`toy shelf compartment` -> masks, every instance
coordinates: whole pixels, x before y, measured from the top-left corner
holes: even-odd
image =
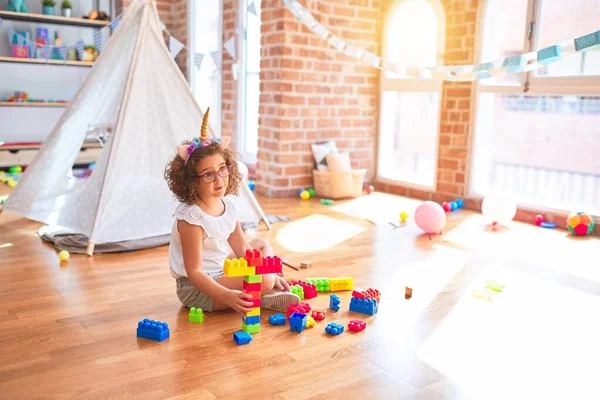
[[[322,198],[333,199],[355,198],[361,196],[363,192],[364,177],[367,171],[365,168],[351,171],[323,171],[313,170],[313,180],[315,195]]]
[[[0,101],[0,107],[35,107],[64,108],[68,107],[70,103],[62,102],[57,102],[53,103],[47,102],[6,102]]]
[[[41,59],[27,58],[5,57],[0,57],[0,62],[14,63],[37,64],[47,64],[69,66],[86,67],[90,67],[94,65],[94,62],[78,61],[49,60]]]
[[[7,11],[0,11],[0,18],[7,20],[23,21],[45,23],[53,24],[74,26],[94,28],[101,28],[109,24],[111,21],[99,21],[86,19],[82,18],[66,17],[50,15],[22,13]]]

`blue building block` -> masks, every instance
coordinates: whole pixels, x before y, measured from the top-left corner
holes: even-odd
[[[242,321],[247,325],[259,324],[260,322],[260,316],[258,315],[254,316],[252,316],[246,317],[247,316],[242,316]]]
[[[331,322],[326,326],[325,331],[328,334],[334,335],[338,335],[344,332],[344,326],[336,323],[335,322]]]
[[[372,316],[377,313],[378,309],[377,301],[373,299],[362,299],[353,297],[350,303],[349,310],[352,311]]]
[[[252,341],[252,337],[251,335],[247,333],[242,331],[238,331],[233,334],[233,338],[234,342],[238,345],[243,345],[248,343]]]
[[[307,317],[305,314],[297,313],[293,313],[289,318],[290,329],[291,331],[302,332],[306,327]]]
[[[338,296],[334,294],[330,295],[330,302],[329,307],[335,311],[339,311],[340,307],[340,300]]]
[[[168,338],[170,333],[167,322],[153,321],[155,320],[144,319],[138,323],[137,333],[137,337],[148,339],[156,341],[161,342]]]
[[[275,314],[269,317],[269,322],[273,325],[285,325],[286,323],[286,317],[282,314]]]
[[[576,51],[579,51],[585,49],[590,49],[595,47],[600,46],[600,30],[575,39],[574,43]]]
[[[544,65],[547,65],[560,60],[562,53],[562,47],[558,45],[554,45],[537,51],[537,62]]]

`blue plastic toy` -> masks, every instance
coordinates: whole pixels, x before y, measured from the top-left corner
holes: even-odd
[[[539,225],[543,228],[552,229],[556,227],[556,224],[551,222],[544,222]]]
[[[334,335],[338,335],[344,332],[344,326],[336,323],[335,322],[331,322],[326,326],[325,331],[328,334]]]
[[[450,204],[451,208],[451,211],[453,211],[457,209],[458,207],[457,203],[456,201],[452,201]]]
[[[464,207],[464,200],[462,199],[456,199],[455,202],[457,206],[458,209],[459,207],[459,209]]]
[[[302,332],[306,327],[307,317],[305,314],[297,313],[293,313],[289,318],[290,329],[291,331]]]
[[[251,335],[247,333],[242,331],[238,331],[233,334],[233,338],[234,342],[238,345],[243,345],[248,343],[252,341],[252,337]]]
[[[247,325],[252,325],[261,323],[260,322],[260,316],[258,315],[256,316],[242,317],[242,321]]]
[[[338,296],[334,294],[330,295],[330,302],[329,307],[335,311],[339,311],[340,307],[340,300]]]
[[[373,299],[363,299],[352,297],[350,303],[349,310],[352,311],[372,316],[377,313],[378,309],[377,301]]]
[[[138,323],[137,333],[137,337],[148,339],[156,341],[161,342],[168,338],[169,338],[169,331],[168,324],[164,322],[145,319]]]
[[[269,322],[273,325],[285,325],[286,323],[286,317],[282,314],[274,314],[269,317]]]
[[[255,189],[255,184],[254,180],[250,180],[248,183],[248,186],[251,191],[254,191]]]

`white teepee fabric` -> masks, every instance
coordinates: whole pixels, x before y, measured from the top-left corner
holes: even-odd
[[[176,202],[163,177],[165,165],[175,153],[176,146],[199,132],[203,113],[195,101],[181,72],[172,59],[162,37],[160,22],[154,1],[136,0],[126,9],[116,30],[79,91],[6,202],[5,210],[48,224],[62,226],[86,236],[92,243],[109,243],[139,240],[168,234],[172,226]],[[90,178],[82,180],[73,177],[71,168],[84,141],[89,124],[114,124],[114,130],[107,141]],[[244,191],[245,202],[255,203],[255,198],[247,199],[248,191]],[[257,216],[264,215],[259,207]]]

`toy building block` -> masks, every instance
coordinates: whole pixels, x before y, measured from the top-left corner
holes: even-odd
[[[156,341],[161,342],[168,338],[169,338],[170,333],[167,322],[156,321],[147,319],[143,320],[138,322],[137,337],[148,339]]]
[[[304,299],[309,299],[317,297],[318,291],[317,293],[317,289],[315,285],[301,280],[288,280],[288,284],[291,286],[294,285],[298,285],[302,287],[304,293]]]
[[[261,266],[263,263],[263,259],[260,250],[256,249],[251,249],[253,250],[246,250],[246,253],[245,258],[247,261],[248,266],[253,267]]]
[[[314,327],[316,323],[314,319],[312,317],[308,316],[307,317],[306,328],[312,328]]]
[[[261,291],[261,286],[262,286],[261,282],[255,283],[249,283],[244,280],[243,282],[242,289],[243,291],[248,292],[252,292]]]
[[[261,299],[259,296],[258,298],[246,299],[243,300],[246,301],[250,303],[252,303],[253,304],[247,307],[250,308],[260,308],[261,304]]]
[[[246,275],[248,276],[244,276],[244,282],[249,283],[261,283],[262,281],[262,275]]]
[[[317,290],[319,293],[324,292],[329,292],[330,290],[330,283],[329,278],[325,278],[319,277],[321,278],[307,278],[306,281],[316,286]]]
[[[250,309],[252,310],[250,311],[245,313],[245,316],[248,317],[255,316],[259,316],[260,314],[260,307],[255,307]]]
[[[334,291],[351,290],[353,289],[353,279],[349,277],[338,277],[336,278],[329,278],[330,286],[330,291]]]
[[[349,310],[352,311],[372,316],[377,313],[378,309],[377,301],[372,299],[361,299],[352,297],[350,303]]]
[[[269,317],[269,322],[273,325],[285,325],[286,321],[286,317],[282,314],[274,314]]]
[[[287,314],[288,318],[295,312],[304,314],[308,314],[310,312],[311,308],[309,304],[303,302],[299,302],[301,303],[289,305]]]
[[[249,267],[245,258],[241,258],[237,259],[226,259],[224,263],[223,272],[226,277],[242,277],[255,275],[255,267]]]
[[[245,332],[241,331],[233,333],[233,339],[236,344],[239,345],[243,345],[248,343],[252,341],[252,336],[249,334]]]
[[[325,319],[325,312],[316,310],[312,312],[311,317],[315,319],[317,321],[321,321]]]
[[[600,30],[575,39],[574,43],[576,51],[579,51],[585,49],[590,49],[595,47],[600,46]]]
[[[407,300],[411,298],[412,296],[412,288],[408,287],[405,287],[405,299]]]
[[[307,320],[307,316],[308,315],[295,312],[289,318],[290,331],[302,332],[306,327]]]
[[[263,262],[261,266],[256,266],[256,274],[282,273],[282,261],[280,257],[276,256],[272,257],[268,256],[263,258]]]
[[[340,307],[340,300],[338,296],[333,294],[334,295],[330,295],[330,302],[329,307],[335,311],[339,311]]]
[[[243,292],[252,295],[252,299],[249,299],[249,301],[251,301],[255,299],[260,299],[261,297],[261,291],[259,290],[260,291],[255,291],[249,292],[245,291]]]
[[[302,269],[306,269],[311,267],[312,265],[312,263],[310,262],[301,262],[300,267]]]
[[[298,295],[302,301],[303,299],[304,301],[304,291],[301,285],[294,285],[290,286],[291,293]]]
[[[351,320],[348,325],[348,329],[352,331],[357,332],[364,330],[366,327],[366,322],[356,319],[355,320]]]
[[[352,293],[352,297],[354,297],[364,299],[368,298],[377,300],[378,304],[380,304],[380,293],[378,290],[370,288],[365,290],[357,288]]]
[[[260,323],[260,316],[242,316],[242,322],[247,325],[261,324]]]
[[[190,308],[189,317],[189,322],[200,324],[204,322],[204,317],[203,310],[200,308],[192,307]]]
[[[242,331],[248,333],[248,334],[252,334],[259,333],[260,331],[260,324],[252,324],[248,325],[243,322],[242,323]]]
[[[338,324],[334,322],[330,322],[327,326],[326,325],[325,332],[332,335],[338,335],[342,333],[343,333],[344,329],[343,325]]]

